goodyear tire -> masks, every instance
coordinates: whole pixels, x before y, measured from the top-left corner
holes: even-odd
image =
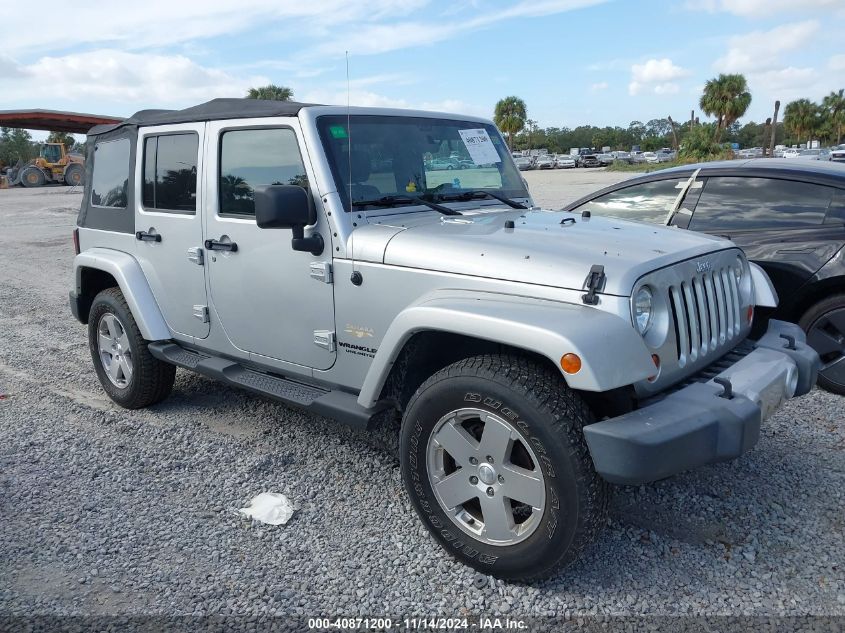
[[[126,409],[137,409],[153,405],[163,400],[170,394],[175,378],[175,366],[162,362],[151,355],[123,296],[118,288],[110,288],[98,293],[90,308],[88,326],[89,346],[96,373],[106,393],[115,402]]]
[[[545,577],[575,561],[602,528],[606,517],[610,489],[594,470],[581,427],[594,420],[587,406],[554,369],[517,356],[497,355],[470,358],[451,365],[429,378],[412,396],[401,424],[400,455],[403,481],[419,517],[443,548],[462,562],[486,574],[509,579],[529,580]]]
[[[65,185],[74,186],[82,184],[84,177],[84,167],[77,163],[72,163],[65,169],[64,179]]]
[[[21,183],[26,187],[39,187],[44,185],[46,181],[46,178],[44,174],[39,168],[33,166],[29,166],[22,169],[19,178]]]

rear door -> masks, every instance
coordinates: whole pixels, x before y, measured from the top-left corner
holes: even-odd
[[[707,178],[688,227],[692,230],[728,237],[744,250],[749,259],[763,266],[782,295],[798,288],[840,250],[845,242],[843,223],[827,216],[837,190],[829,186],[802,181],[776,178],[734,176],[712,176]]]
[[[142,268],[157,302],[170,329],[183,337],[204,338],[209,335],[209,325],[204,268],[202,259],[203,229],[201,213],[202,197],[203,166],[202,153],[205,123],[197,123],[143,129],[139,130],[137,167],[140,177],[140,190],[136,192],[136,257]]]

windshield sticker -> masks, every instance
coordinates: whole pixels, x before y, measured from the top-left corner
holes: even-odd
[[[485,129],[463,129],[459,130],[460,136],[469,153],[470,157],[474,164],[479,165],[495,163],[500,163],[501,159],[492,142],[490,137]]]
[[[333,138],[338,139],[343,139],[348,138],[347,132],[343,126],[339,125],[334,125],[329,127],[330,132]]]

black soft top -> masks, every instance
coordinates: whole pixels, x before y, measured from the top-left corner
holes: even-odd
[[[96,126],[88,132],[89,137],[108,133],[122,127],[131,127],[150,126],[225,119],[283,116],[296,116],[302,108],[313,104],[285,101],[277,101],[240,98],[219,98],[181,110],[148,109],[139,111],[117,124]]]

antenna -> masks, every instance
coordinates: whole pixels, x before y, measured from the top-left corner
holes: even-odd
[[[350,105],[350,86],[349,63],[349,56],[348,51],[345,51],[346,71],[347,95],[347,132],[348,154],[348,193],[349,209],[350,217],[354,212],[354,208],[352,204],[352,147],[351,126]],[[360,282],[356,283],[356,279],[361,275],[355,271],[354,244],[355,221],[352,221],[353,226],[350,238],[350,255],[352,270],[352,282],[360,286]]]

